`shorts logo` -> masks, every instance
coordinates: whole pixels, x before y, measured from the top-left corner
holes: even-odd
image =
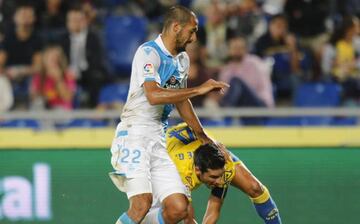
[[[154,67],[152,63],[148,63],[144,65],[144,73],[147,75],[153,75],[154,73]]]

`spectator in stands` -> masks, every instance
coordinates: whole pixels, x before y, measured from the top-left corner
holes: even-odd
[[[42,7],[43,8],[39,19],[40,28],[45,39],[45,40],[50,41],[49,42],[58,40],[60,37],[65,31],[67,4],[62,0],[45,0]]]
[[[218,1],[213,1],[207,6],[205,15],[206,17],[206,23],[204,27],[199,27],[198,35],[198,39],[202,45],[207,51],[208,60],[207,61],[207,66],[212,67],[220,67],[225,59],[227,54],[227,47],[226,43],[228,34],[228,31],[226,21],[226,14],[225,8],[226,10],[225,4],[221,3]]]
[[[343,21],[339,28],[333,33],[329,43],[325,48],[324,51],[322,63],[323,72],[326,74],[330,74],[336,82],[342,83],[345,100],[353,100],[357,101],[360,97],[360,69],[358,66],[356,56],[356,49],[353,42],[354,38],[359,34],[359,20],[355,17],[346,17]]]
[[[317,52],[318,52],[325,43],[328,38],[327,30],[325,25],[326,21],[330,14],[330,0],[314,0],[310,1],[306,0],[287,0],[285,4],[285,12],[288,19],[290,32],[291,32],[298,36],[300,42],[302,46],[307,47]]]
[[[210,69],[206,67],[204,60],[201,56],[201,47],[199,43],[200,42],[193,42],[186,47],[186,52],[188,53],[190,60],[190,65],[188,81],[188,86],[189,88],[193,87],[198,86],[205,82],[209,79],[212,78],[213,71]],[[194,107],[199,107],[203,106],[203,102],[205,98],[205,96],[196,96],[198,97],[194,97],[191,101]]]
[[[313,73],[311,78],[317,79],[322,78],[320,68],[321,56],[321,52],[329,37],[329,34],[327,29],[326,24],[330,25],[329,21],[330,14],[334,0],[314,0],[310,1],[306,0],[287,0],[285,6],[285,12],[287,16],[289,24],[289,30],[297,36],[300,44],[303,48],[307,50],[306,53],[312,57],[312,67]]]
[[[103,48],[97,33],[90,29],[89,28],[85,13],[79,8],[71,8],[67,14],[67,32],[61,40],[61,44],[64,50],[70,65],[74,72],[78,84],[82,91],[81,101],[81,106],[94,108],[97,104],[99,92],[102,87],[107,81],[108,75],[104,61]]]
[[[288,98],[299,83],[299,79],[301,75],[300,58],[300,52],[297,44],[297,40],[295,36],[288,32],[288,27],[286,17],[283,15],[276,15],[271,18],[268,29],[268,32],[266,33],[258,39],[255,45],[255,53],[262,57],[272,57],[275,61],[272,77],[273,84],[275,85],[277,97],[284,98]]]
[[[270,75],[271,69],[269,65],[257,56],[248,53],[247,44],[245,38],[240,36],[229,39],[229,53],[228,62],[223,67],[219,75],[219,80],[232,84],[228,92],[222,100],[222,105],[235,107],[240,106],[258,106],[273,107],[274,103],[271,80],[270,79]]]
[[[73,108],[73,103],[74,95],[76,91],[76,82],[73,73],[69,69],[67,61],[65,56],[61,47],[56,45],[51,45],[46,47],[43,52],[41,72],[34,75],[31,84],[30,92],[31,90],[32,108],[35,109],[42,109],[46,108],[51,109],[60,109],[69,110]]]
[[[7,76],[12,83],[15,95],[15,108],[26,108],[29,100],[28,97],[28,86],[31,75],[38,71],[41,63],[41,52],[42,42],[34,28],[35,16],[34,8],[30,5],[19,5],[16,9],[14,16],[14,26],[5,33],[5,38],[1,45],[0,54],[0,71]]]
[[[0,13],[1,17],[0,24],[0,30],[1,34],[3,34],[13,27],[13,19],[15,12],[19,6],[26,5],[28,5],[32,6],[34,10],[36,15],[38,15],[38,9],[42,2],[43,1],[35,0],[1,0],[0,3]]]
[[[246,39],[243,37],[239,36],[231,38],[228,43],[229,51],[228,60],[221,70],[218,79],[225,82],[230,83],[230,87],[224,95],[222,96],[215,94],[209,94],[204,103],[204,105],[207,109],[214,111],[214,115],[210,118],[214,121],[220,121],[216,111],[220,107],[273,107],[274,103],[271,80],[270,81],[271,65],[257,56],[248,53]],[[259,117],[261,118],[242,118],[241,121],[243,125],[260,125],[265,123],[265,118]]]
[[[265,17],[262,13],[260,9],[256,0],[243,0],[241,2],[228,7],[228,23],[229,35],[232,37],[238,36],[242,36],[246,37],[249,46],[252,47],[256,39],[258,39],[266,30],[267,23],[266,25]]]
[[[88,26],[92,29],[97,32],[101,30],[103,22],[99,19],[98,14],[98,9],[95,4],[90,1],[83,1],[81,5],[82,10],[85,14]]]

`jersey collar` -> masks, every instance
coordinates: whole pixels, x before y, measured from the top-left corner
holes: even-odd
[[[160,48],[167,56],[173,57],[171,54],[166,48],[161,37],[161,34],[159,34],[157,38],[156,37],[155,42]]]

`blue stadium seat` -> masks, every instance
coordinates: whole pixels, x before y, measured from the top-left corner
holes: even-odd
[[[340,102],[340,98],[341,88],[338,84],[334,83],[303,83],[296,91],[294,101],[295,106],[300,107],[334,107],[339,106]]]
[[[301,126],[324,126],[331,125],[333,118],[330,116],[308,116],[300,118]]]
[[[341,87],[335,83],[321,83],[318,82],[314,83],[304,83],[297,89],[295,94],[294,103],[296,107],[334,107],[339,106],[340,102]],[[311,117],[305,117],[301,118],[301,125],[329,125],[333,122],[333,118],[328,116],[313,116]]]
[[[274,61],[273,68],[273,73],[272,71],[273,76],[272,78],[275,96],[277,96],[279,92],[291,93],[294,86],[294,75],[292,74],[291,63],[291,58],[289,52],[280,52],[278,53],[273,53],[272,57]],[[313,65],[313,60],[312,56],[309,52],[305,50],[301,50],[300,66],[302,73],[306,76],[311,72]]]
[[[291,71],[290,57],[289,53],[276,53],[272,55],[272,56],[274,60],[273,70],[275,73],[288,74],[290,75]]]
[[[274,62],[272,70],[272,80],[274,89],[275,97],[277,97],[281,92],[283,96],[283,92],[291,92],[292,89],[291,72],[290,55],[287,53],[276,53],[272,55]]]
[[[124,5],[128,3],[129,0],[104,0],[105,5],[110,8],[110,9],[115,7],[118,6]]]
[[[108,16],[105,20],[104,36],[105,46],[107,54],[109,60],[110,68],[115,75],[122,76],[130,77],[131,66],[132,60],[137,49],[145,40],[147,36],[147,21],[144,17],[126,16]]]
[[[312,70],[314,60],[313,57],[310,52],[306,50],[302,50],[301,53],[300,66],[302,71],[306,73],[311,71],[311,68]]]
[[[0,128],[25,128],[40,129],[40,125],[41,126],[39,121],[34,119],[16,119],[14,120],[0,121]]]
[[[337,117],[332,120],[331,125],[338,126],[353,126],[357,125],[358,121],[358,118],[354,117]]]
[[[112,84],[109,84],[102,88],[100,92],[99,100],[99,104],[110,104],[116,102],[118,102],[125,103],[127,98],[129,88],[129,84],[127,83],[116,83]]]

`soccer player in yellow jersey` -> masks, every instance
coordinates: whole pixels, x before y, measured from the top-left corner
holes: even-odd
[[[203,223],[216,223],[220,215],[220,210],[227,192],[229,185],[231,185],[247,194],[250,198],[259,216],[263,219],[265,224],[281,224],[281,219],[276,204],[272,199],[268,190],[247,168],[235,155],[225,149],[221,150],[228,155],[224,155],[216,146],[210,144],[202,145],[200,141],[196,139],[195,135],[191,129],[184,123],[168,129],[166,137],[168,153],[175,164],[181,177],[183,182],[189,191],[189,199],[191,202],[191,197],[190,192],[195,189],[203,183],[212,189],[208,202],[207,209],[203,219]],[[187,218],[187,223],[195,223],[193,217],[193,209],[190,202],[189,215],[191,216]]]

